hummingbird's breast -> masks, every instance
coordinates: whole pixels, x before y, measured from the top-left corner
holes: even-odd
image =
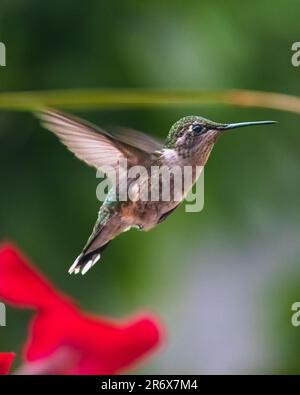
[[[119,185],[119,194],[118,198],[125,193],[127,197],[114,206],[114,210],[118,213],[123,228],[137,227],[144,230],[149,230],[158,224],[163,216],[178,206],[185,197],[199,176],[199,162],[199,158],[192,156],[183,158],[174,149],[165,149],[160,155],[145,165],[140,167],[138,172],[134,175],[128,173],[126,183],[124,179]],[[207,151],[206,153],[207,157],[211,151]],[[203,157],[200,161],[203,164]]]

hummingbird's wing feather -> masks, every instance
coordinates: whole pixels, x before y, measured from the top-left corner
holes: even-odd
[[[114,135],[121,141],[136,147],[150,154],[163,148],[163,142],[156,138],[154,138],[142,132],[132,129],[118,126],[113,128]]]
[[[87,163],[88,165],[96,167],[98,169],[107,166],[117,167],[120,160],[126,158],[128,162],[128,166],[131,166],[142,163],[146,160],[149,155],[147,152],[121,141],[116,137],[101,129],[89,123],[75,117],[67,115],[57,111],[45,110],[36,114],[41,121],[44,127],[56,134],[59,138],[67,147],[71,151],[80,159]]]

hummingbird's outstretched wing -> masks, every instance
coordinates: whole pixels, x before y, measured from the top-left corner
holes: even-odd
[[[143,149],[141,148],[144,135],[137,137],[138,132],[134,133],[135,138],[131,137],[126,138],[125,133],[123,139],[119,135],[115,136],[91,124],[80,119],[57,111],[47,110],[41,111],[36,114],[41,121],[44,127],[56,134],[59,138],[67,147],[74,154],[89,165],[100,169],[105,166],[117,167],[121,159],[127,159],[129,167],[137,164],[141,164],[148,159],[150,154],[149,149]],[[150,148],[150,142],[146,146]],[[151,152],[154,152],[156,148]],[[135,139],[136,145],[134,143]]]
[[[163,146],[163,142],[158,139],[148,135],[145,133],[130,128],[126,128],[118,126],[119,127],[113,127],[113,135],[117,137],[121,141],[128,144],[138,148],[146,152],[151,153],[162,150]]]

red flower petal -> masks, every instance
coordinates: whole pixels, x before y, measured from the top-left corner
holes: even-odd
[[[40,360],[54,353],[60,346],[74,355],[78,356],[75,366],[69,366],[68,374],[114,374],[129,366],[157,345],[159,341],[160,333],[157,324],[150,316],[142,317],[131,322],[120,324],[105,321],[102,319],[86,316],[75,310],[73,311],[53,312],[50,314],[40,314],[33,320],[32,327],[31,337],[26,347],[26,352],[25,356],[28,361],[35,361]],[[59,321],[62,325],[56,325]]]
[[[8,374],[14,358],[15,354],[13,353],[0,353],[0,375],[4,375]]]
[[[0,297],[4,297],[7,301],[24,306],[35,307],[38,311],[31,324],[30,336],[25,347],[25,359],[32,364],[34,361],[34,371],[43,371],[48,373],[71,374],[113,374],[127,368],[158,344],[160,336],[159,326],[151,316],[147,316],[121,323],[117,323],[83,313],[68,299],[60,293],[27,263],[25,259],[10,246],[6,246],[0,252]],[[35,366],[39,360],[40,366]],[[24,370],[30,371],[30,367]]]
[[[0,293],[1,297],[12,303],[28,307],[43,308],[53,307],[61,303],[62,297],[54,289],[47,280],[45,280],[39,272],[30,266],[25,258],[10,244],[5,244],[0,250]]]

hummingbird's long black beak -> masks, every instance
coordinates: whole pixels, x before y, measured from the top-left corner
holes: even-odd
[[[221,131],[226,131],[238,128],[250,126],[260,125],[264,125],[277,123],[276,121],[268,120],[264,121],[255,121],[245,122],[226,124],[220,125],[217,129]]]

